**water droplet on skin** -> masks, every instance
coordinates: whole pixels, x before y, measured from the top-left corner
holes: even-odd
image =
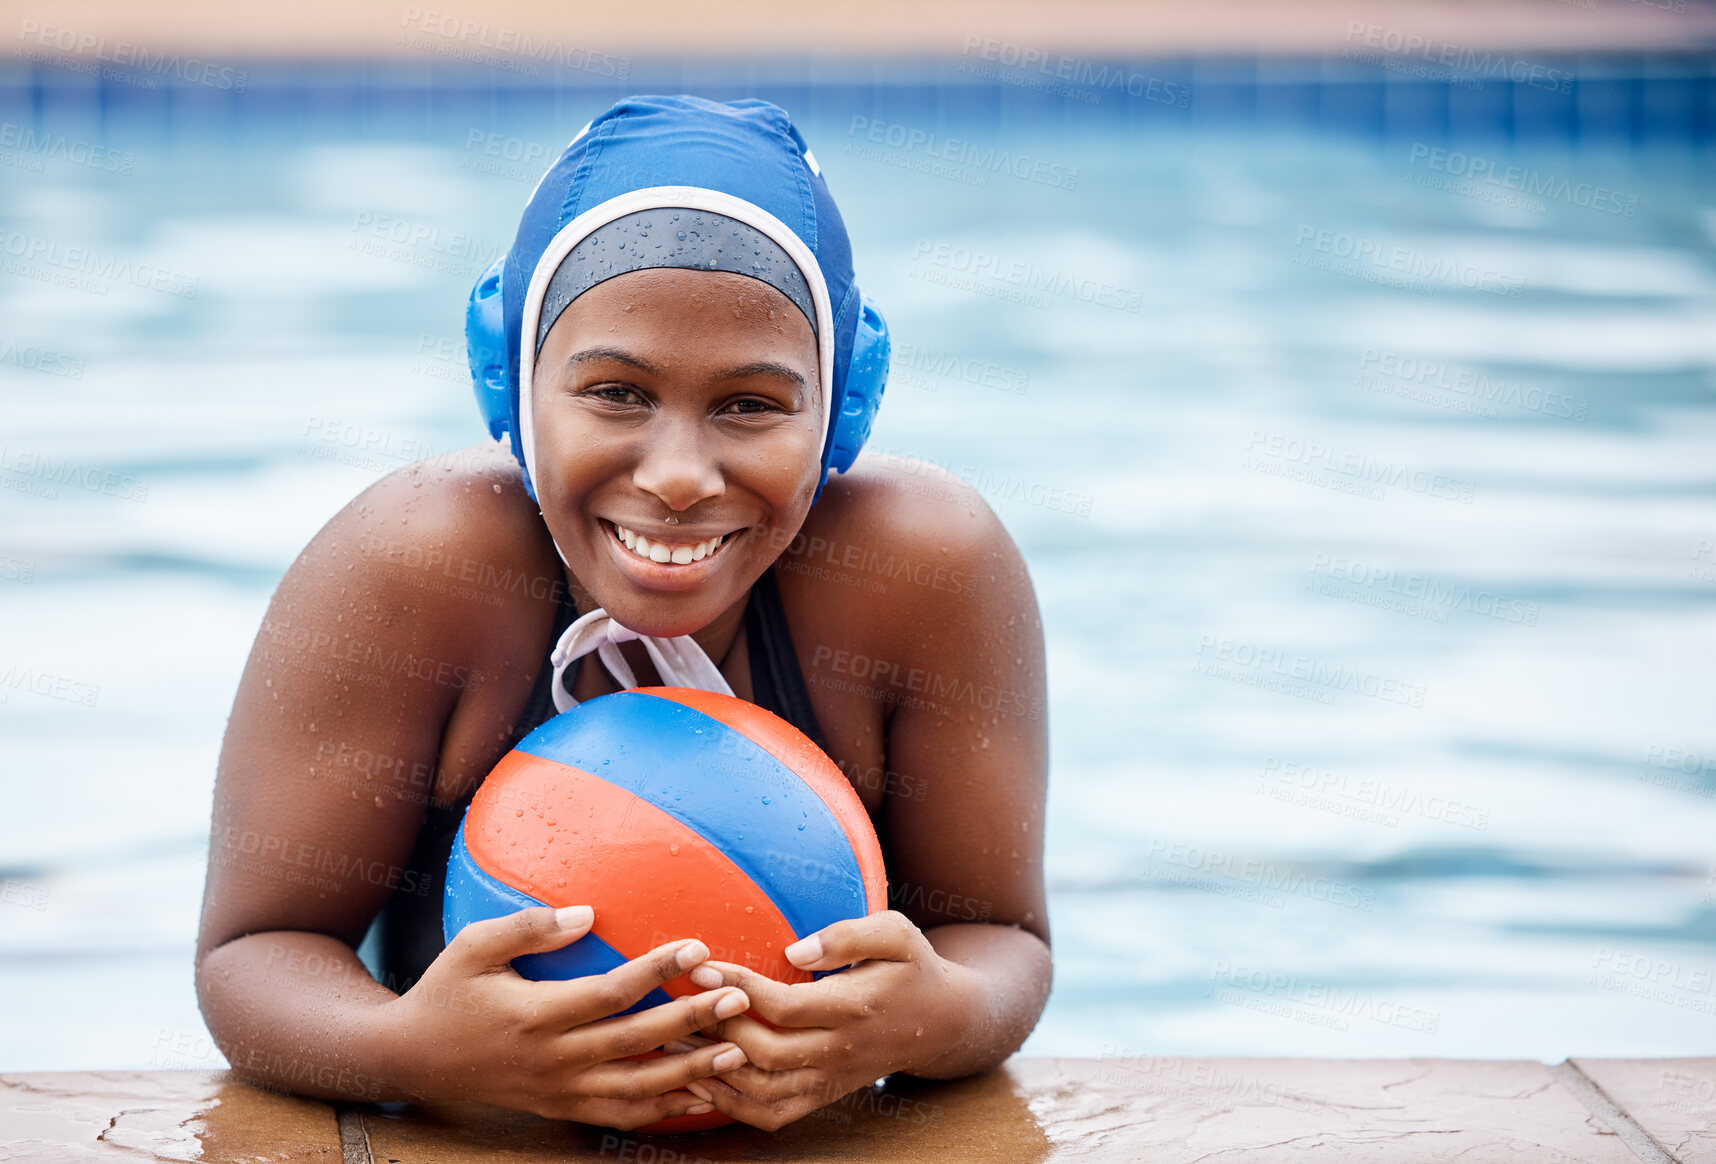
[[[384,807],[384,803],[383,798],[378,795],[374,800],[374,807],[379,808],[377,809]]]
[[[681,847],[677,844],[670,844],[670,856],[677,856]]]

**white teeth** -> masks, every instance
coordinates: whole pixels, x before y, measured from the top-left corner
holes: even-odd
[[[658,563],[688,564],[692,562],[699,561],[713,553],[726,539],[727,535],[721,535],[691,546],[679,546],[671,547],[658,542],[651,542],[648,538],[615,523],[614,528],[620,540],[637,556]]]

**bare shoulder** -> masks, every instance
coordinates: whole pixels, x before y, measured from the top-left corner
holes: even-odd
[[[841,579],[850,590],[884,599],[873,613],[910,618],[917,612],[944,614],[952,607],[970,605],[970,600],[997,599],[996,586],[1017,584],[1024,576],[1024,562],[1013,539],[982,495],[958,476],[932,464],[901,456],[865,455],[848,473],[832,477],[791,556],[783,555],[783,564],[800,558],[808,570],[822,567],[857,576],[855,580]]]
[[[965,480],[940,466],[907,456],[865,452],[849,472],[832,476],[825,494],[836,509],[846,505],[869,512],[895,511],[904,516],[933,518],[932,528],[980,523],[1004,535],[997,518],[981,494]]]
[[[292,571],[314,573],[336,585],[349,599],[366,600],[382,608],[404,605],[431,621],[448,623],[444,631],[487,621],[470,617],[475,611],[511,611],[554,596],[563,580],[557,557],[534,502],[525,494],[517,465],[497,445],[483,444],[402,467],[369,486],[330,520],[306,548]]]
[[[566,578],[535,504],[523,490],[519,469],[498,447],[484,444],[404,467],[373,483],[336,514],[311,541],[282,580],[259,633],[251,678],[261,677],[278,690],[298,690],[310,701],[337,702],[356,715],[380,716],[401,702],[408,721],[441,739],[446,774],[487,757],[488,743],[477,743],[471,724],[499,737],[523,707],[544,652]]]
[[[849,657],[864,656],[860,671],[884,665],[890,680],[898,675],[915,691],[914,672],[948,674],[978,666],[1035,672],[1041,652],[1041,621],[1025,561],[1011,536],[981,494],[957,476],[935,466],[904,457],[865,456],[850,472],[832,478],[797,539],[783,551],[776,568],[797,641],[802,628],[811,637],[798,648],[813,682],[845,690],[844,681],[817,674],[828,669],[845,676]],[[980,662],[979,655],[993,648],[997,658]]]
[[[318,537],[359,535],[358,551],[396,558],[409,554],[415,562],[420,555],[456,548],[469,552],[495,551],[501,555],[522,555],[553,560],[553,550],[535,504],[524,491],[518,466],[498,445],[482,444],[404,466],[370,485],[330,521]]]

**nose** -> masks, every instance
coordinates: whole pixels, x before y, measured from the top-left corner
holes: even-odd
[[[664,416],[657,417],[644,444],[644,451],[633,473],[633,482],[636,487],[659,498],[672,512],[682,512],[703,501],[719,497],[725,490],[724,475],[709,441],[696,420]]]

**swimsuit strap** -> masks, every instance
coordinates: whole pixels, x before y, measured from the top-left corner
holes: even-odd
[[[772,565],[753,585],[745,616],[745,625],[754,702],[782,717],[811,739],[823,752],[827,749],[793,644]]]
[[[552,685],[555,675],[551,660],[544,660],[513,732],[509,747],[513,747],[538,726],[556,714]],[[560,585],[558,606],[550,635],[550,642],[558,642],[567,629],[578,616],[575,605],[566,588]],[[579,666],[575,663],[563,673],[562,680],[569,694],[576,679]],[[462,815],[462,805],[458,807]]]

